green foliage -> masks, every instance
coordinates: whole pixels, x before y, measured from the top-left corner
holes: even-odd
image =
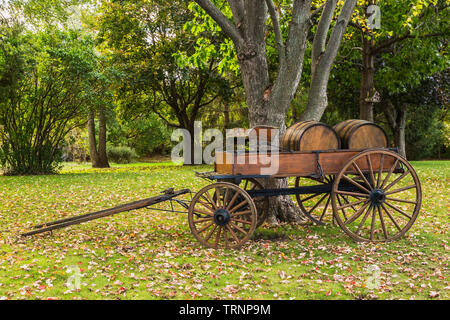
[[[151,113],[150,115],[129,120],[121,120],[113,119],[108,127],[108,141],[111,145],[118,146],[127,146],[135,150],[138,156],[143,157],[152,155],[157,153],[160,154],[168,153],[172,144],[170,140],[170,132],[167,127],[157,115]]]
[[[97,81],[97,58],[94,52],[92,39],[73,31],[64,32],[49,28],[42,32],[30,33],[17,24],[13,26],[2,25],[2,40],[0,44],[0,123],[3,127],[1,134],[1,164],[9,174],[34,174],[53,173],[61,160],[61,144],[66,134],[73,128],[80,124],[87,107],[99,100],[98,93],[93,90]]]
[[[133,161],[137,160],[138,157],[135,151],[129,147],[123,146],[116,147],[114,146],[108,146],[107,149],[107,154],[109,161],[113,162],[114,163],[124,164],[133,162]]]

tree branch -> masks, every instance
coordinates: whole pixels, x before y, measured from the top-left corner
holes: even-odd
[[[330,36],[327,46],[325,54],[327,55],[327,60],[329,64],[332,64],[336,56],[344,34],[347,26],[355,7],[357,0],[346,0],[341,11]]]
[[[242,43],[243,40],[237,28],[211,1],[207,0],[195,0],[196,3],[204,9],[206,13],[212,17],[225,33],[228,37],[229,36],[236,45]]]
[[[275,38],[277,45],[277,49],[279,56],[279,60],[280,64],[284,64],[285,62],[286,55],[285,54],[285,45],[283,40],[282,35],[279,19],[279,16],[276,8],[272,0],[266,0],[266,2],[272,22],[274,29]]]
[[[312,51],[312,55],[313,63],[317,63],[317,61],[322,53],[325,51],[325,47],[328,33],[329,29],[335,9],[337,4],[337,0],[327,0],[316,31],[313,42]]]

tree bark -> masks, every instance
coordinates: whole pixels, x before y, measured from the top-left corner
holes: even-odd
[[[328,43],[326,41],[329,29],[338,0],[327,0],[324,7],[322,15],[320,19],[314,39],[312,49],[312,71],[310,88],[308,98],[307,107],[300,120],[320,120],[328,104],[327,95],[327,89],[330,73],[344,34],[356,4],[357,0],[347,0],[344,4],[331,33]]]
[[[96,140],[95,121],[95,114],[94,110],[90,110],[89,112],[88,119],[88,131],[89,143],[90,157],[92,165],[95,169],[98,165],[98,159],[97,144]]]
[[[106,125],[106,121],[105,110],[106,109],[102,108],[98,110],[99,128],[98,149],[98,162],[97,167],[100,168],[109,168],[110,166],[108,162],[106,150],[107,134]]]
[[[387,100],[384,108],[384,112],[392,131],[394,136],[394,141],[395,145],[398,149],[399,154],[406,157],[406,146],[405,133],[407,114],[407,105],[403,103],[397,106],[390,100]]]
[[[95,110],[90,110],[88,118],[88,128],[89,146],[91,162],[93,168],[106,168],[110,167],[107,159],[106,148],[106,120],[105,116],[104,109],[100,109],[98,113],[99,119],[99,132],[98,147],[97,144],[95,125]]]
[[[280,139],[286,129],[285,118],[298,87],[302,75],[304,55],[306,50],[307,40],[307,35],[311,27],[311,0],[293,0],[292,13],[287,39],[283,40],[277,9],[272,0],[228,0],[233,14],[234,23],[227,18],[210,0],[195,0],[218,24],[233,42],[236,49],[248,105],[250,126],[267,125],[280,128]],[[357,0],[347,0],[330,37],[329,45],[325,53],[316,60],[317,65],[314,82],[314,92],[308,105],[305,117],[312,119],[321,117],[326,107],[326,90],[330,70],[349,19]],[[270,219],[273,223],[278,219],[282,221],[302,221],[301,214],[289,196],[271,197],[269,212]],[[272,22],[278,55],[278,70],[276,79],[272,84],[269,77],[266,46],[266,26],[268,14]],[[337,0],[327,0],[328,11],[321,18],[322,25],[321,29],[325,39]],[[264,183],[265,188],[273,188],[286,187],[288,183],[286,179],[267,179]],[[319,98],[315,98],[316,93]]]
[[[360,98],[359,102],[360,112],[360,119],[361,119],[373,122],[374,120],[374,104],[373,97],[375,93],[374,80],[374,56],[372,52],[373,46],[373,42],[371,39],[367,39],[363,33],[362,38],[362,70],[361,77]]]

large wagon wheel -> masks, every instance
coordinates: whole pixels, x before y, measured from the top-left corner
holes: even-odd
[[[396,240],[402,236],[409,230],[419,214],[421,203],[421,187],[417,174],[407,160],[394,152],[385,150],[367,150],[356,155],[347,162],[337,175],[334,183],[331,197],[334,216],[340,227],[351,237],[357,241],[376,242],[384,242]],[[349,203],[342,204],[337,201],[340,194],[348,197]]]
[[[315,223],[320,225],[324,225],[332,221],[334,221],[332,213],[328,213],[328,209],[331,209],[330,198],[331,190],[334,180],[334,175],[327,175],[322,179],[310,177],[297,177],[295,181],[295,187],[297,188],[301,186],[319,185],[329,187],[330,192],[309,194],[296,194],[296,199],[300,209],[311,221]]]
[[[205,187],[198,192],[192,200],[188,212],[188,219],[190,228],[194,236],[199,242],[205,246],[213,248],[235,248],[239,247],[247,241],[252,235],[256,227],[257,214],[255,205],[252,199],[245,190],[231,183],[222,182],[212,184]]]
[[[259,197],[254,197],[253,200],[257,209],[257,219],[256,228],[258,228],[264,223],[268,216],[269,201],[268,197],[261,196]],[[259,190],[264,189],[263,185],[255,179],[251,178],[247,179],[243,179],[240,185],[241,188],[247,191],[252,190]]]

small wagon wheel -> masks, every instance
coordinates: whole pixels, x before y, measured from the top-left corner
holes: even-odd
[[[252,198],[254,202],[257,209],[257,219],[256,228],[258,228],[264,223],[267,218],[268,214],[269,202],[269,197],[259,196],[261,197],[256,197]],[[255,179],[251,178],[242,180],[241,185],[240,183],[241,188],[247,191],[252,190],[259,190],[264,189],[263,185]]]
[[[422,196],[420,182],[416,173],[408,161],[395,152],[384,150],[367,150],[356,155],[345,164],[336,177],[331,196],[334,216],[340,227],[351,237],[356,241],[375,242],[384,242],[396,240],[402,236],[409,230],[419,214]],[[338,202],[338,195],[343,195],[347,197],[349,202],[344,204]]]
[[[188,212],[188,219],[190,228],[194,236],[199,242],[205,246],[213,248],[238,248],[248,240],[252,235],[256,227],[257,214],[255,205],[252,199],[245,190],[231,183],[221,182],[209,185],[197,192],[191,202]]]
[[[320,225],[324,225],[328,223],[332,220],[334,221],[332,213],[328,213],[328,209],[332,209],[331,205],[330,200],[331,189],[334,181],[334,175],[326,175],[323,180],[317,178],[309,177],[297,177],[295,181],[295,189],[301,186],[310,185],[318,185],[329,186],[330,192],[323,193],[305,194],[296,194],[296,199],[300,209],[311,221],[315,223]]]

